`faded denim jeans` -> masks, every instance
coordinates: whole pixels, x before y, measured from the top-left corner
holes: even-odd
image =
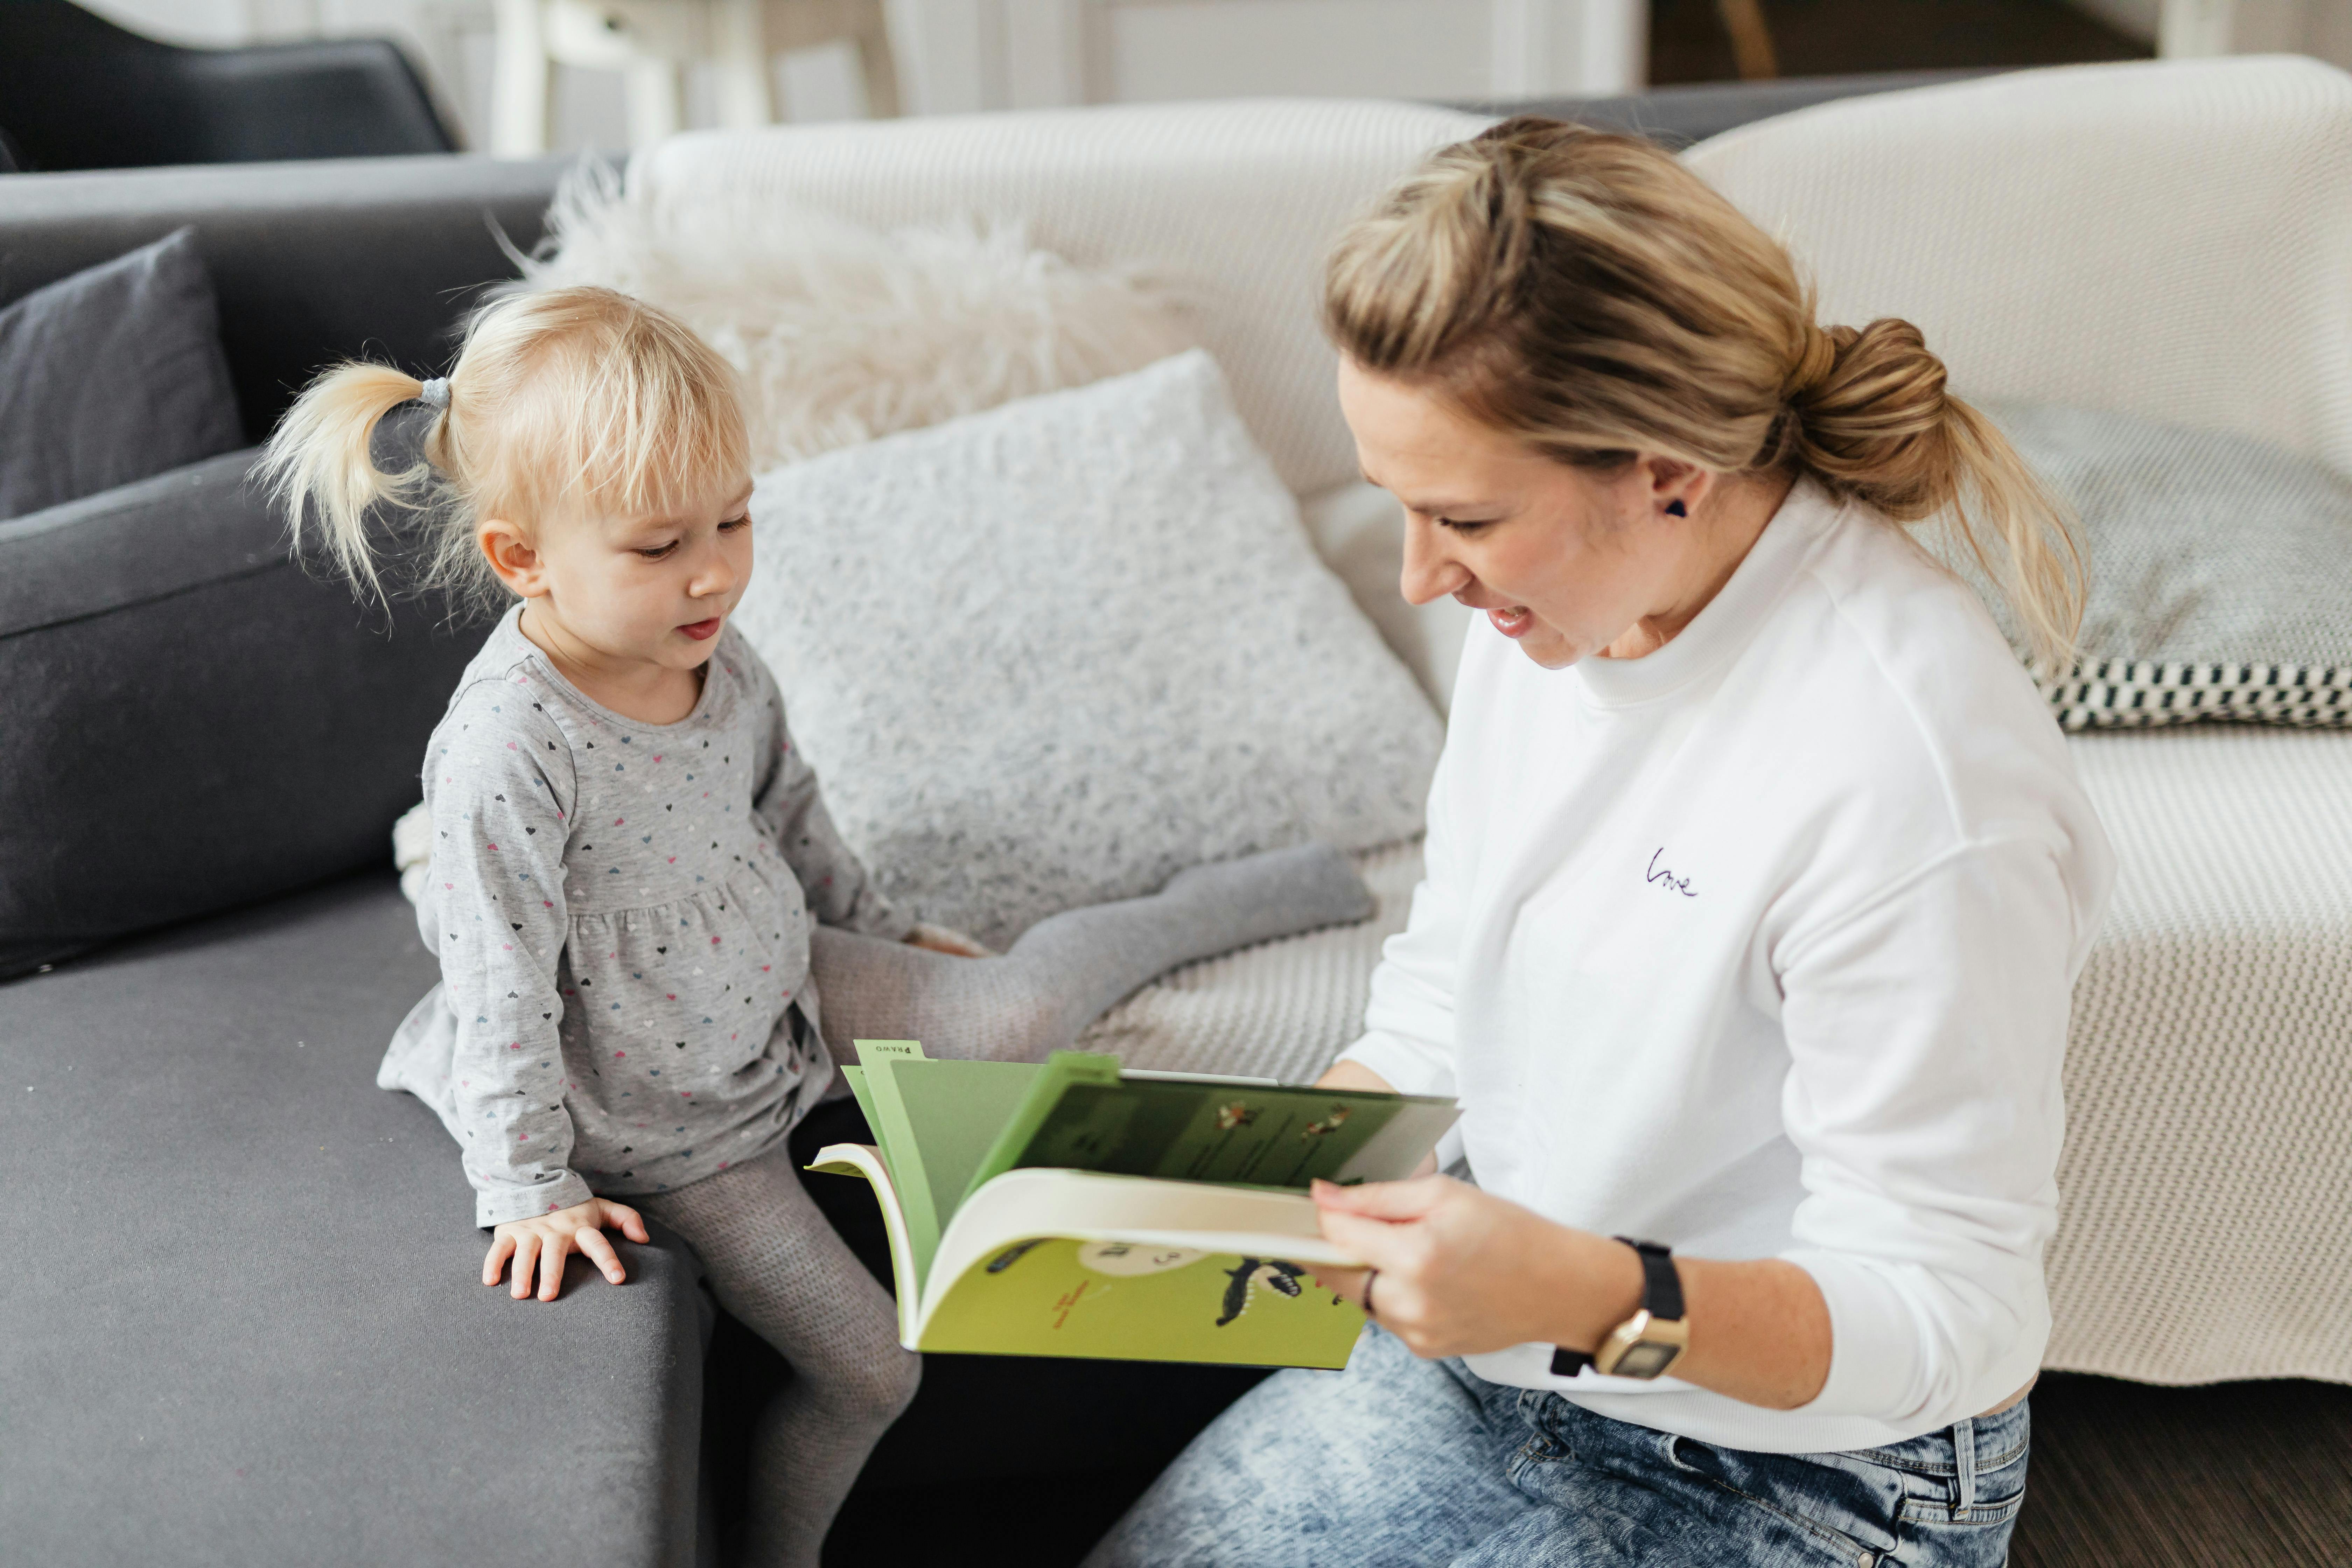
[[[1369,1326],[1344,1373],[1284,1371],[1258,1385],[1201,1435],[1093,1552],[1087,1568],[1378,1568],[1444,1564],[1463,1568],[1790,1568],[1816,1564],[1854,1568],[1992,1568],[2003,1563],[2025,1483],[2029,1431],[2028,1402],[1888,1447],[1847,1453],[1779,1455],[1724,1449],[1601,1415],[1551,1394],[1486,1383],[1454,1361],[1422,1362],[1385,1331]]]

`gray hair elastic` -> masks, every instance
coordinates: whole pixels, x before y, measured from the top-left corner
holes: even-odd
[[[420,400],[437,408],[445,409],[449,405],[450,396],[449,381],[442,376],[422,382],[419,396]]]

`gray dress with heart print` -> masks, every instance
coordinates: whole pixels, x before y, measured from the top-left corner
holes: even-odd
[[[595,1193],[618,1196],[668,1191],[756,1157],[779,1144],[833,1078],[808,966],[813,921],[896,940],[915,923],[884,899],[832,826],[813,772],[792,743],[773,677],[731,626],[722,631],[694,711],[673,725],[647,725],[606,710],[576,689],[519,630],[520,605],[500,620],[462,679],[428,746],[423,787],[436,837],[418,924],[444,975],[397,1029],[377,1077],[381,1087],[411,1091],[435,1109],[459,1144],[482,1226],[568,1207]]]

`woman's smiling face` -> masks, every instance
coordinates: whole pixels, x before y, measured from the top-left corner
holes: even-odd
[[[1663,510],[1675,500],[1696,515],[1715,477],[1684,463],[1645,456],[1612,469],[1578,468],[1554,460],[1469,419],[1423,385],[1367,372],[1342,355],[1338,390],[1366,479],[1398,497],[1407,516],[1407,541],[1400,589],[1416,605],[1447,595],[1486,614],[1494,626],[1545,668],[1561,668],[1595,653],[1635,658],[1672,637],[1689,617],[1675,616],[1690,587],[1692,531]]]

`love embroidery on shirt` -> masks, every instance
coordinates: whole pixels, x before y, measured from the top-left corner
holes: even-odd
[[[1669,869],[1659,868],[1657,863],[1664,851],[1661,846],[1653,855],[1645,878],[1646,882],[1664,887],[1687,898],[1695,898],[1698,896],[1691,888],[1689,878],[1676,878]]]

